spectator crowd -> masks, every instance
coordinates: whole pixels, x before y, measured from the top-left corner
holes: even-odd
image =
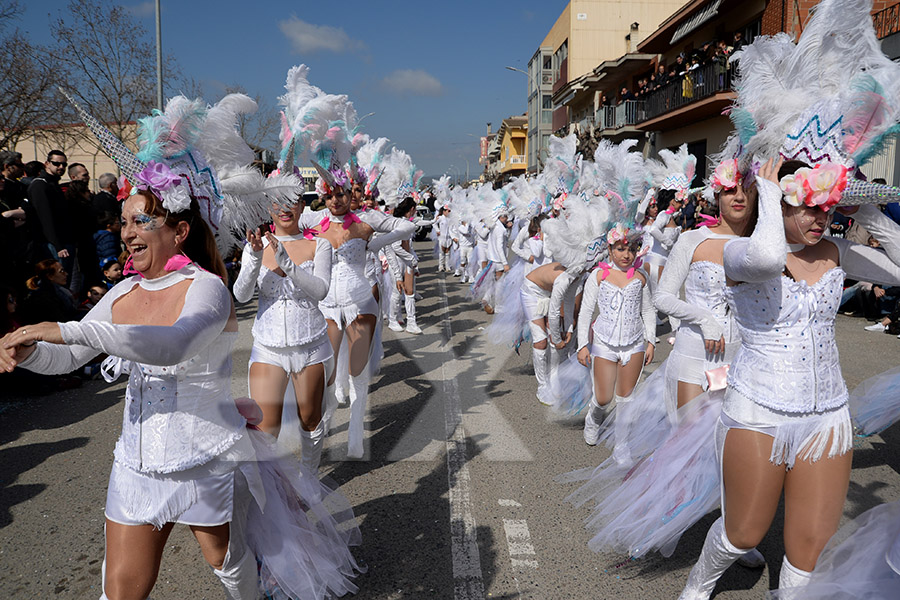
[[[20,326],[43,321],[66,321],[79,319],[91,309],[116,282],[122,279],[127,256],[120,239],[120,206],[116,176],[108,172],[98,176],[99,192],[93,193],[90,187],[90,173],[82,163],[69,163],[64,152],[52,149],[44,162],[34,161],[24,164],[20,153],[0,150],[0,289],[6,300],[6,310],[0,313],[0,336]],[[78,385],[80,380],[72,376],[48,378],[17,371],[14,377],[6,378],[6,389],[20,386],[45,391]],[[100,365],[87,366],[87,375],[96,374]]]

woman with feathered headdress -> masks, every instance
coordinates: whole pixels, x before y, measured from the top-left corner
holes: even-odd
[[[333,250],[333,267],[329,292],[319,305],[326,318],[328,332],[335,354],[339,353],[345,334],[348,339],[349,355],[348,366],[349,376],[350,422],[348,433],[348,458],[363,457],[363,429],[369,382],[381,356],[379,307],[366,274],[367,252],[376,252],[397,240],[410,237],[414,231],[414,224],[374,211],[351,212],[349,195],[351,178],[347,173],[358,125],[355,109],[346,96],[328,94],[308,82],[308,67],[301,65],[289,70],[285,86],[287,92],[279,99],[284,107],[286,125],[282,133],[285,152],[307,153],[320,175],[315,187],[327,206],[324,211],[301,216],[300,224],[331,243]],[[326,393],[328,398],[335,398],[335,373],[328,382]]]
[[[900,122],[900,67],[882,54],[873,28],[869,0],[824,0],[816,6],[796,46],[785,34],[759,38],[741,50],[737,97],[732,115],[747,156],[768,158],[758,173],[759,219],[751,236],[729,241],[724,250],[724,269],[729,285],[726,295],[743,342],[730,368],[724,402],[716,434],[717,454],[721,462],[723,515],[710,527],[700,558],[692,570],[681,599],[708,598],[725,569],[765,536],[784,492],[786,552],[778,585],[782,597],[801,597],[828,538],[837,530],[848,486],[851,463],[852,429],[847,390],[841,374],[833,327],[845,276],[892,285],[900,284],[900,228],[869,203],[854,215],[882,244],[886,252],[823,235],[836,205],[871,202],[897,195],[897,190],[853,180],[853,169],[863,164]]]
[[[79,322],[30,325],[6,336],[0,343],[16,353],[12,362],[4,351],[0,366],[5,370],[16,364],[40,372],[69,372],[101,353],[110,355],[103,365],[109,382],[130,370],[122,434],[117,444],[106,501],[106,548],[102,597],[148,597],[154,585],[166,540],[177,522],[190,526],[229,599],[255,599],[261,590],[296,597],[320,598],[356,590],[349,579],[357,568],[348,546],[356,532],[337,522],[321,498],[341,499],[304,467],[289,457],[278,457],[272,437],[255,427],[261,420],[259,408],[250,399],[236,400],[231,397],[231,349],[237,335],[237,321],[215,240],[228,250],[235,231],[259,222],[273,201],[291,203],[300,190],[297,181],[269,182],[250,165],[254,155],[235,129],[236,116],[256,110],[255,102],[243,95],[228,95],[214,107],[179,96],[139,124],[140,154],[134,155],[102,125],[80,109],[84,119],[125,174],[122,236],[131,254],[126,273],[134,275],[120,282]]]

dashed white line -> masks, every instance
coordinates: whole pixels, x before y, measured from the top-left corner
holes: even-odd
[[[510,556],[511,563],[514,569],[522,569],[527,568],[534,569],[538,568],[538,561],[534,559],[522,558],[524,556],[535,556],[536,552],[531,541],[530,532],[527,523],[524,519],[503,519],[503,524]]]
[[[484,600],[484,587],[477,538],[477,527],[473,514],[470,493],[470,477],[466,462],[466,438],[463,426],[458,385],[454,370],[448,367],[455,361],[451,344],[452,336],[446,285],[443,279],[438,279],[443,312],[441,323],[444,337],[443,344],[450,356],[441,366],[445,402],[444,406],[449,492],[452,566],[454,581],[454,600]]]

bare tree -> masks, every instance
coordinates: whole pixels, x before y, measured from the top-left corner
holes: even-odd
[[[50,65],[52,54],[51,49],[30,43],[13,23],[20,12],[20,4],[13,0],[0,7],[0,62],[5,72],[0,80],[0,148],[12,148],[38,124],[57,123],[58,103],[55,98],[56,75]]]
[[[61,16],[50,25],[57,43],[56,52],[67,59],[68,67],[64,81],[67,89],[96,118],[107,125],[111,131],[127,143],[134,144],[132,123],[149,114],[155,106],[155,49],[147,30],[124,7],[107,5],[95,0],[73,0],[67,5],[65,19]],[[174,60],[169,58],[164,66],[164,75],[167,81],[177,80],[180,76]],[[71,121],[77,122],[78,118],[68,111]]]

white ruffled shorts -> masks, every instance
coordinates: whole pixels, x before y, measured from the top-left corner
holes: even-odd
[[[622,366],[628,364],[634,354],[644,354],[646,345],[645,341],[641,338],[631,344],[622,346],[615,346],[604,343],[595,336],[591,345],[591,355],[594,357],[621,363]]]
[[[729,429],[742,429],[754,431],[774,438],[770,461],[775,464],[782,464],[791,469],[797,459],[814,462],[826,455],[830,458],[844,454],[852,449],[853,433],[849,407],[846,403],[840,407],[818,413],[790,413],[771,409],[757,404],[730,386],[726,391],[717,434],[720,452],[724,445],[724,436]]]
[[[337,305],[320,303],[319,307],[325,318],[335,322],[339,329],[343,329],[361,315],[369,314],[375,316],[380,314],[378,303],[370,292],[364,299],[356,303],[352,303],[344,305]]]
[[[151,524],[159,528],[169,522],[197,526],[215,526],[231,522],[234,510],[235,482],[235,473],[238,468],[255,468],[255,463],[246,461],[255,455],[249,439],[245,434],[232,447],[207,463],[185,470],[166,474],[144,473],[133,470],[115,460],[111,471],[106,501],[105,516],[113,522],[131,526]]]
[[[333,356],[333,348],[327,336],[323,336],[304,345],[279,348],[265,346],[257,343],[253,343],[249,363],[263,363],[276,366],[290,373],[298,373],[307,366],[326,362]]]

